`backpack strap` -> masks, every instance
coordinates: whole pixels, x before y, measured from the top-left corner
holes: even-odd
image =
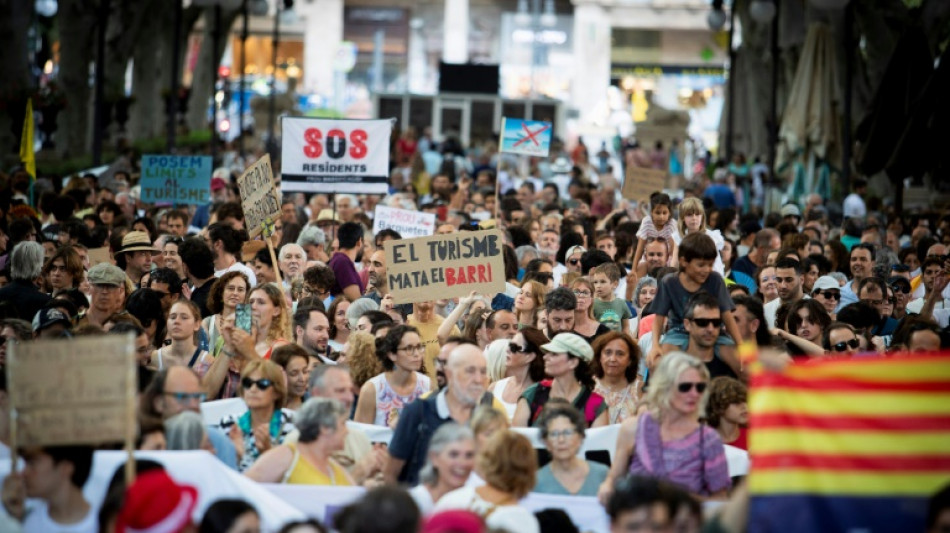
[[[537,384],[535,394],[530,405],[531,418],[529,421],[529,425],[534,423],[537,419],[550,396],[551,386],[551,381],[545,380]]]

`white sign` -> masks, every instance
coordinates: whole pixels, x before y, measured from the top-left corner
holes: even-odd
[[[282,121],[282,147],[281,192],[348,193],[387,194],[389,186],[390,137],[392,132],[392,122],[388,120],[346,120],[285,117]]]
[[[398,232],[402,238],[408,238],[429,236],[434,233],[436,216],[434,213],[425,213],[377,205],[375,211],[373,229],[374,235],[384,229],[392,229]]]

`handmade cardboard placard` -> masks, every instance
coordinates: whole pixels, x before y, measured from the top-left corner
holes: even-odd
[[[135,409],[137,382],[133,335],[124,335],[111,335],[70,339],[41,340],[13,345],[8,355],[7,376],[12,411],[16,413],[16,444],[23,447],[132,442],[136,432]]]
[[[622,189],[622,197],[626,199],[634,200],[642,204],[649,202],[650,195],[655,192],[662,191],[666,186],[667,173],[664,171],[640,167],[628,167]]]
[[[486,230],[391,241],[385,246],[388,282],[394,303],[399,304],[455,297],[468,295],[472,290],[488,296],[505,290],[503,251],[503,238],[500,230]]]
[[[245,226],[251,239],[256,238],[263,230],[265,225],[273,224],[280,216],[280,194],[276,189],[269,155],[265,155],[247,169],[238,180],[238,185],[245,217]]]
[[[88,249],[88,255],[90,266],[90,268],[100,263],[111,263],[112,259],[109,253],[109,247],[103,247],[99,248]]]

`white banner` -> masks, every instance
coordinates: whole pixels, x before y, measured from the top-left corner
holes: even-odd
[[[423,237],[433,235],[435,229],[436,215],[432,213],[426,213],[378,205],[375,209],[374,222],[372,231],[375,235],[384,229],[392,229],[398,232],[402,238]]]
[[[388,119],[378,120],[338,120],[295,117],[283,117],[282,125],[281,192],[305,192],[383,194],[388,193],[389,179],[390,137],[393,123]]]

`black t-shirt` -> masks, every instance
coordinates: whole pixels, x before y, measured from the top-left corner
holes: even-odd
[[[212,279],[207,281],[200,287],[193,289],[191,297],[191,301],[197,305],[203,318],[213,315],[208,309],[206,303],[215,278]]]

